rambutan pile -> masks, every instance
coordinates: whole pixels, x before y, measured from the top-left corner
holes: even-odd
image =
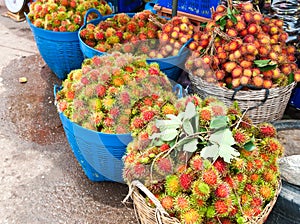
[[[210,97],[203,100],[193,94],[178,100],[175,104],[178,108],[177,115],[166,115],[167,119],[159,118],[149,123],[143,131],[138,134],[128,146],[124,160],[125,166],[123,172],[123,176],[129,186],[133,180],[139,180],[157,197],[170,216],[175,217],[182,223],[231,223],[245,223],[257,220],[267,204],[274,198],[279,186],[280,176],[277,159],[283,154],[283,147],[277,138],[276,130],[272,124],[264,123],[255,126],[247,116],[242,114],[236,102],[228,108],[221,102],[214,98]],[[223,108],[217,114],[213,112],[214,107]],[[210,120],[202,112],[204,111],[210,112]],[[150,202],[148,206],[154,206]]]
[[[181,17],[177,16],[168,20],[157,15],[148,10],[144,10],[135,14],[131,17],[125,13],[116,14],[112,17],[99,22],[97,25],[89,24],[80,31],[80,38],[85,44],[95,49],[96,51],[109,53],[113,51],[118,51],[126,53],[131,53],[135,55],[147,55],[148,58],[164,58],[177,55],[184,44],[191,38],[194,31],[194,27],[187,17]]]
[[[199,77],[207,82],[214,83],[219,86],[234,89],[240,86],[244,86],[243,90],[248,90],[251,85],[257,88],[273,88],[286,86],[294,81],[299,83],[300,79],[300,71],[297,64],[295,54],[297,49],[292,45],[286,43],[288,35],[284,30],[282,20],[268,17],[255,10],[251,2],[242,2],[242,3],[229,6],[219,5],[212,15],[212,20],[208,22],[203,29],[201,29],[193,34],[194,41],[190,43],[190,47],[193,51],[191,56],[186,61],[185,67],[191,75]]]
[[[58,111],[62,113],[73,122],[78,124],[83,127],[88,129],[106,133],[120,134],[125,133],[130,133],[133,135],[140,132],[146,125],[157,117],[163,117],[167,114],[177,114],[177,110],[173,105],[176,100],[176,96],[172,91],[172,86],[165,74],[161,72],[157,63],[148,64],[145,57],[128,54],[123,54],[119,52],[112,52],[112,54],[103,56],[96,56],[90,59],[84,60],[81,69],[74,70],[69,73],[67,79],[63,81],[61,90],[56,94],[56,98]],[[164,109],[169,106],[168,110]]]
[[[93,8],[98,10],[102,16],[112,14],[112,10],[108,3],[104,0],[97,1],[95,0],[37,0],[30,3],[28,17],[32,24],[35,26],[46,30],[62,32],[73,32],[78,30],[83,25],[84,19],[85,14],[87,10]],[[91,13],[87,19],[89,20],[95,18],[95,14]]]

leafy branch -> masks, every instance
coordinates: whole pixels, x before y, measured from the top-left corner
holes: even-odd
[[[236,149],[232,147],[235,143],[232,133],[228,124],[228,116],[217,116],[212,119],[208,130],[201,130],[199,122],[199,115],[197,112],[196,107],[193,103],[189,102],[186,107],[185,111],[178,114],[177,116],[173,115],[167,115],[168,120],[156,120],[156,126],[161,132],[153,134],[150,138],[152,141],[151,145],[159,146],[166,142],[171,142],[172,146],[167,150],[158,154],[153,160],[151,166],[151,172],[153,169],[154,163],[160,158],[168,156],[175,149],[191,153],[201,150],[201,156],[206,159],[211,158],[215,161],[219,156],[223,158],[225,162],[230,163],[232,159],[240,155]],[[200,143],[206,145],[204,148],[198,146]]]

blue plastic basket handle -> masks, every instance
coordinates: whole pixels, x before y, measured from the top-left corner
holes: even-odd
[[[54,98],[56,98],[56,96],[57,92],[61,90],[62,87],[57,85],[56,83],[54,86]]]
[[[95,19],[99,19],[103,17],[100,12],[96,9],[94,8],[90,8],[92,9],[89,9],[86,13],[84,17],[84,26],[86,26],[88,22],[87,19],[89,14],[94,13],[98,14],[97,15],[97,18]]]
[[[192,38],[188,40],[180,49],[178,53],[178,55],[181,55],[186,48],[187,50],[187,46],[195,39]]]
[[[182,85],[178,84],[174,85],[172,90],[176,95],[178,98],[182,98],[183,96],[183,89]]]

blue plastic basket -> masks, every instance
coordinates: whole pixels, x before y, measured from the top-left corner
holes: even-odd
[[[220,0],[200,0],[202,1],[196,0],[188,0],[190,1],[182,0],[178,0],[178,11],[180,11],[208,18],[211,18],[211,9],[213,6],[215,10],[218,5],[219,5]],[[159,6],[160,6],[172,9],[172,0],[158,0],[157,2]]]
[[[157,0],[153,1],[150,1],[146,3],[144,8],[145,10],[149,10],[153,13],[157,13],[156,9],[155,11],[154,8],[155,3],[156,5]]]
[[[141,0],[110,0],[107,2],[109,2],[113,5],[113,9],[114,13],[129,12],[135,12],[140,7],[143,5],[143,1]]]
[[[189,41],[182,46],[178,54],[178,55],[165,58],[150,59],[146,59],[148,63],[152,63],[155,62],[159,64],[160,68],[161,71],[167,75],[167,77],[175,81],[177,81],[178,78],[181,73],[183,68],[184,68],[184,64],[190,52],[187,47],[188,45],[192,40],[191,38]],[[84,24],[80,29],[78,35],[80,46],[80,48],[85,58],[91,58],[96,55],[100,56],[108,53],[102,52],[95,49],[91,47],[84,43],[80,36],[80,31],[86,27],[87,23],[92,23],[95,25],[99,24],[100,22],[105,20],[114,16],[114,15],[103,16],[98,12],[93,9],[90,9],[86,14],[84,20]],[[86,18],[87,18],[88,14],[95,12],[98,16],[97,19],[87,22]],[[131,17],[132,17],[136,14],[132,13],[126,13]]]
[[[293,89],[290,100],[289,104],[297,109],[300,109],[300,87],[297,87]]]
[[[58,113],[63,126],[67,139],[74,154],[86,175],[91,181],[98,182],[102,182],[106,181],[124,183],[122,175],[124,164],[122,158],[125,155],[127,144],[133,140],[131,134],[109,134],[98,132],[84,128],[69,120],[63,113]],[[54,85],[54,95],[58,90],[58,86]]]
[[[84,59],[82,52],[80,48],[78,36],[78,31],[74,32],[59,32],[51,31],[35,27],[30,21],[26,14],[25,15],[27,21],[34,36],[35,41],[38,49],[43,59],[49,67],[55,74],[58,78],[62,80],[66,78],[68,73],[73,70],[80,68],[82,63]]]

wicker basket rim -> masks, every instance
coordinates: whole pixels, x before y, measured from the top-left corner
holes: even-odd
[[[158,200],[140,181],[136,180],[133,180],[129,186],[130,191],[129,192],[127,196],[132,198],[135,205],[134,207],[135,211],[137,218],[139,217],[137,214],[140,212],[135,210],[137,209],[141,209],[145,213],[149,213],[154,210],[155,210],[155,214],[156,222],[158,224],[163,224],[163,218],[168,219],[168,223],[170,223],[170,219],[172,224],[180,224],[180,221],[176,218],[169,215]],[[273,199],[266,205],[264,209],[259,215],[252,219],[247,219],[246,223],[251,224],[263,224],[267,218],[275,204],[279,195],[282,186],[281,179],[279,179],[278,182],[278,186],[276,189]],[[139,192],[141,191],[147,195],[152,201],[156,207],[157,208],[152,208],[146,205],[145,197]],[[140,203],[144,203],[139,205],[141,206],[135,206]],[[136,197],[138,197],[138,200],[136,200]],[[124,201],[126,200],[128,199],[124,199]]]
[[[280,87],[276,87],[268,89],[268,90],[264,88],[256,90],[251,90],[251,89],[246,91],[242,90],[241,91],[237,91],[216,85],[216,84],[206,82],[206,81],[199,77],[197,77],[193,75],[189,72],[188,74],[192,84],[198,87],[205,87],[205,88],[208,93],[212,93],[214,95],[220,96],[231,99],[234,93],[236,92],[234,100],[244,99],[253,100],[261,100],[265,99],[266,91],[268,91],[268,98],[271,97],[275,96],[276,97],[287,91],[288,91],[296,85],[296,82],[293,82],[286,86]]]

